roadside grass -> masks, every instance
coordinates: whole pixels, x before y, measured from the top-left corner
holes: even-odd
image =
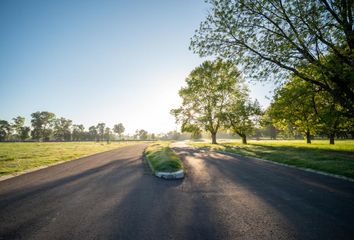
[[[0,145],[0,176],[22,172],[34,168],[51,165],[58,162],[70,160],[89,155],[110,150],[132,144],[136,144],[136,142],[112,142],[108,144],[105,142],[46,142],[6,143],[2,142]]]
[[[145,150],[145,155],[152,166],[153,167],[153,171],[168,172],[173,172],[184,169],[183,168],[183,164],[182,162],[177,155],[169,146],[172,143],[168,141],[165,142],[163,141],[159,141],[152,144],[148,146]]]
[[[262,141],[251,140],[248,145],[244,145],[238,141],[229,141],[221,142],[217,145],[213,145],[205,142],[194,142],[188,143],[192,146],[235,153],[240,155],[259,158],[304,168],[312,169],[334,174],[345,176],[350,178],[354,178],[354,140],[337,140],[335,145],[329,145],[328,140],[314,140],[310,145],[301,140],[260,140]]]

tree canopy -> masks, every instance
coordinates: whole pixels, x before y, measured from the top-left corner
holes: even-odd
[[[121,123],[117,123],[119,124],[115,124],[113,128],[113,131],[118,134],[121,139],[122,134],[124,133],[125,129],[124,125]]]
[[[232,97],[239,94],[244,88],[244,81],[240,75],[240,73],[233,63],[234,62],[218,59],[214,61],[206,61],[192,71],[186,79],[187,86],[181,88],[179,92],[180,97],[183,99],[182,106],[176,109],[172,109],[171,112],[176,118],[177,122],[181,123],[181,128],[183,132],[199,133],[203,130],[209,132],[212,137],[212,143],[216,145],[216,135],[218,131],[223,124],[224,114],[226,110],[226,106],[231,102]]]
[[[290,74],[294,74],[305,81],[320,88],[330,94],[336,102],[346,109],[345,114],[353,116],[354,112],[354,39],[353,18],[354,2],[350,0],[338,0],[330,1],[326,0],[306,1],[288,0],[290,1],[274,0],[206,0],[211,6],[209,14],[191,39],[190,49],[202,56],[214,55],[234,60],[239,64],[247,75],[259,80],[286,80]]]
[[[250,99],[246,91],[244,94],[240,94],[240,96],[232,98],[230,103],[225,110],[228,110],[224,113],[225,117],[225,122],[224,124],[226,128],[231,128],[232,132],[239,135],[242,139],[242,144],[247,144],[247,135],[252,134],[256,126],[257,118],[262,114],[261,107],[256,99],[253,103]]]
[[[342,106],[335,102],[332,96],[327,92],[320,89],[320,88],[310,84],[295,76],[290,79],[290,81],[281,88],[277,90],[276,94],[268,110],[268,114],[272,117],[273,124],[280,129],[289,129],[289,126],[293,127],[296,132],[299,132],[305,136],[307,140],[307,143],[311,143],[311,135],[318,134],[326,134],[330,139],[330,143],[334,145],[334,139],[335,135],[343,131],[349,131],[353,129],[354,119],[346,116],[345,111]]]
[[[301,133],[306,137],[307,143],[311,143],[311,135],[314,135],[318,129],[319,120],[315,110],[315,102],[316,90],[308,83],[298,78],[294,77],[280,89],[276,93],[269,109],[269,113],[275,126],[279,129],[288,130],[290,125],[293,126],[296,131]]]
[[[55,116],[55,114],[47,111],[38,111],[36,112],[31,114],[32,119],[31,122],[33,128],[32,133],[33,138],[37,140],[43,139],[44,140],[49,140],[49,138],[52,133],[52,127],[54,122]]]

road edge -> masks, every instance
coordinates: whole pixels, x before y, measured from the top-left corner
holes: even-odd
[[[26,174],[30,173],[44,169],[58,165],[68,162],[69,162],[81,159],[87,157],[93,156],[99,154],[108,152],[116,150],[121,148],[123,147],[119,147],[114,149],[113,149],[96,153],[92,154],[85,155],[77,158],[59,161],[54,163],[43,166],[38,166],[40,167],[33,168],[23,171],[6,175],[0,176],[0,182],[16,177]],[[132,146],[133,145],[129,145],[127,146]],[[127,147],[126,146],[122,146],[125,147]]]
[[[354,179],[347,177],[335,174],[325,172],[308,168],[299,167],[292,165],[287,164],[259,158],[255,157],[244,156],[239,154],[229,152],[220,150],[212,150],[212,151],[223,154],[228,154],[234,156],[247,158],[265,162],[280,166],[282,166],[295,169],[304,171],[318,174],[335,178],[352,182],[354,182]]]

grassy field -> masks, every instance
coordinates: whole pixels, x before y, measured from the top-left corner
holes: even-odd
[[[57,142],[47,143],[43,142],[33,142],[29,143],[0,143],[0,176],[10,174],[21,172],[30,169],[56,163],[62,161],[75,159],[84,156],[117,148],[131,144],[136,144],[136,142],[112,142],[108,144],[105,142],[65,142],[61,143]]]
[[[337,140],[335,145],[329,145],[328,140],[314,140],[312,144],[307,144],[302,140],[268,140],[254,141],[250,140],[248,145],[242,145],[240,141],[222,141],[217,146],[203,142],[191,142],[190,145],[198,147],[209,148],[217,150],[221,150],[238,154],[245,156],[255,157],[305,168],[308,168],[344,176],[354,178],[354,140]]]
[[[145,151],[145,154],[155,171],[168,172],[172,172],[177,171],[183,169],[183,164],[175,152],[174,152],[169,148],[170,142],[157,142],[148,146]]]

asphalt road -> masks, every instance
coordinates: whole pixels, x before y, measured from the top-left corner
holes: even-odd
[[[175,148],[185,163],[187,174],[185,180],[171,181],[159,179],[150,174],[146,164],[141,157],[144,145],[130,146],[54,166],[0,182],[0,239],[168,239],[354,239],[354,183],[258,161],[216,153],[193,150],[177,144]]]

